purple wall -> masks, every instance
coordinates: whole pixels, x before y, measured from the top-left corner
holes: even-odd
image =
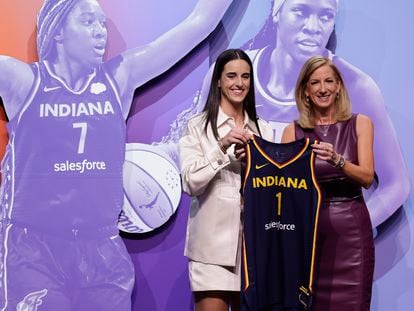
[[[372,310],[384,311],[395,310],[411,310],[414,291],[413,248],[414,234],[413,199],[412,192],[407,195],[404,190],[407,186],[406,174],[411,179],[414,174],[414,148],[410,131],[414,106],[410,102],[414,85],[414,60],[408,57],[414,45],[410,35],[414,13],[414,4],[407,0],[390,1],[380,0],[349,0],[341,1],[335,23],[337,42],[335,54],[352,68],[345,75],[351,84],[356,81],[355,77],[363,77],[370,81],[371,89],[378,98],[363,95],[355,88],[355,98],[354,109],[369,114],[375,119],[376,139],[376,167],[387,176],[398,174],[395,184],[384,190],[384,196],[370,196],[370,213],[377,223],[375,280],[373,291]],[[271,1],[252,0],[248,1],[235,1],[224,18],[222,24],[213,34],[170,70],[137,90],[127,128],[127,142],[151,143],[160,141],[170,130],[170,126],[181,112],[192,106],[212,59],[226,47],[241,47],[251,38],[261,31],[271,8]],[[187,273],[187,260],[183,255],[185,233],[189,202],[189,198],[183,195],[176,214],[164,225],[152,232],[139,235],[122,235],[135,266],[136,282],[133,299],[133,310],[192,310],[192,300]],[[197,0],[167,1],[158,0],[146,1],[125,0],[121,1],[100,0],[108,17],[109,39],[107,58],[129,48],[149,42],[180,22],[195,6]],[[28,43],[18,47],[17,56],[28,54],[31,61],[34,54],[34,13],[37,8],[28,6],[1,22],[0,46],[14,42],[18,36],[4,31],[4,26],[18,21],[20,31],[26,30]],[[393,157],[405,159],[406,167],[395,165]],[[384,177],[379,179],[382,186],[392,179]],[[0,12],[10,1],[2,1]],[[336,0],[324,0],[317,3],[328,3]],[[394,146],[387,142],[392,138]],[[394,169],[384,169],[394,165]],[[41,1],[36,1],[38,8]],[[269,34],[271,41],[274,35]]]

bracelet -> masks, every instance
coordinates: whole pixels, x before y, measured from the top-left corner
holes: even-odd
[[[226,154],[227,149],[224,145],[221,139],[218,140],[218,145],[221,151],[225,154]]]
[[[345,164],[345,158],[341,155],[340,155],[338,160],[335,164],[334,167],[337,168],[342,169]]]

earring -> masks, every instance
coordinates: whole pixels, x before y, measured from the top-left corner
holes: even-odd
[[[309,96],[306,96],[305,99],[308,104],[309,102]]]
[[[336,93],[336,98],[338,101],[339,97],[339,93],[340,92]]]

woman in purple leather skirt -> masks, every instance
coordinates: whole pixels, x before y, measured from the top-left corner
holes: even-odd
[[[334,64],[327,58],[317,56],[309,59],[302,68],[295,89],[296,104],[299,111],[299,119],[287,127],[283,133],[282,142],[288,142],[305,137],[316,139],[319,143],[313,145],[313,150],[317,156],[315,164],[317,177],[323,191],[324,199],[318,221],[317,253],[314,284],[312,291],[314,297],[313,310],[320,311],[350,311],[369,311],[374,267],[374,246],[370,220],[367,208],[361,192],[361,187],[369,188],[374,177],[373,140],[373,125],[371,120],[365,115],[351,113],[351,107],[347,91],[340,73]]]

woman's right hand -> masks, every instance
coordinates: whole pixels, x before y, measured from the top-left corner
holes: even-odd
[[[247,130],[234,127],[223,137],[220,140],[222,145],[225,149],[226,150],[233,144],[244,146],[249,140],[251,137],[251,135]]]

